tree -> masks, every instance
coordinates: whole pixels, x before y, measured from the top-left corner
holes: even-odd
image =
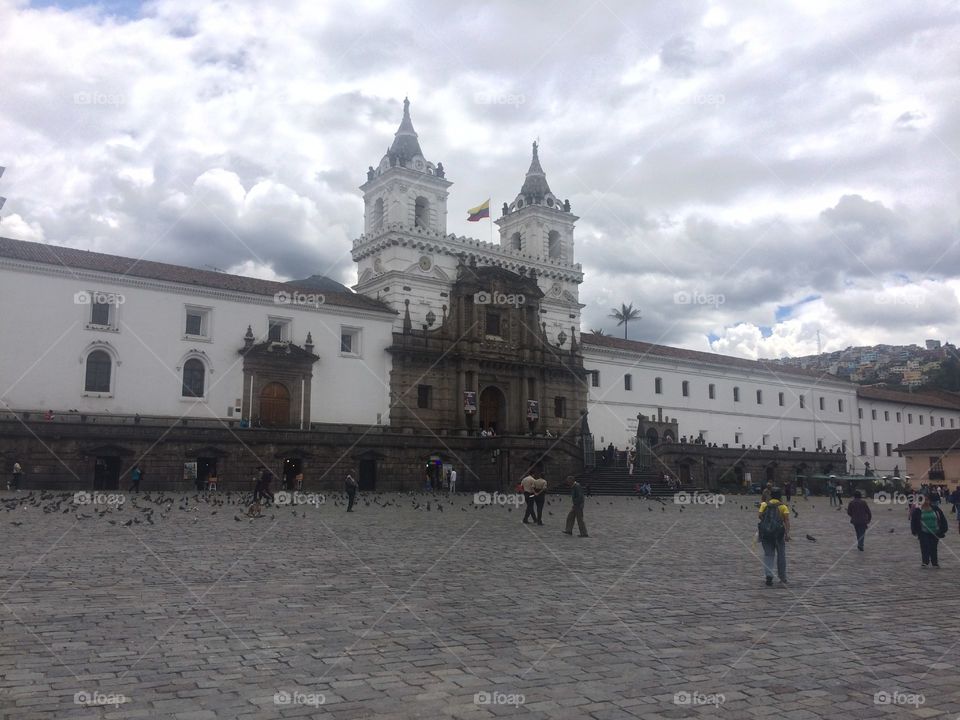
[[[624,325],[624,339],[627,339],[628,329],[628,324],[630,320],[639,319],[641,317],[639,308],[635,309],[632,304],[622,304],[620,309],[613,308],[609,317],[618,320],[617,325]]]
[[[602,329],[591,329],[590,332],[595,335],[600,336],[604,336],[606,335],[605,331],[601,328]]]

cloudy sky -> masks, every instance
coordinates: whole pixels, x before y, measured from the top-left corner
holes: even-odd
[[[0,165],[8,166],[0,190],[7,197],[0,232],[7,236],[266,277],[292,278],[320,272],[352,284],[351,240],[363,230],[360,185],[393,138],[406,94],[427,160],[442,161],[451,181],[449,231],[488,239],[488,223],[465,223],[465,210],[490,196],[494,212],[519,191],[534,137],[553,192],[570,200],[578,221],[576,254],[584,269],[584,327],[622,333],[606,315],[623,301],[640,307],[644,319],[631,323],[630,337],[757,358],[814,353],[819,329],[825,351],[858,344],[960,340],[960,213],[960,10],[954,2],[616,2],[294,2],[33,2],[0,0]]]

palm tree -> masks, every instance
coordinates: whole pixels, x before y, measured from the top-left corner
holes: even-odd
[[[602,329],[591,329],[590,332],[591,333],[598,336],[604,336],[606,335],[605,331],[601,328]]]
[[[635,309],[632,304],[622,304],[620,309],[613,308],[609,317],[618,320],[617,325],[624,325],[624,339],[627,339],[628,325],[629,321],[635,319],[640,319],[640,309]]]

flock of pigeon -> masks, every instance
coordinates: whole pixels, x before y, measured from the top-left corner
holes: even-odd
[[[306,495],[307,504],[255,503],[250,492],[226,491],[203,493],[185,493],[161,491],[108,495],[44,490],[20,492],[0,498],[0,508],[14,515],[9,524],[19,527],[25,523],[18,511],[38,508],[45,514],[72,514],[77,521],[104,520],[109,524],[125,527],[136,525],[154,525],[175,513],[186,514],[196,523],[203,517],[216,516],[219,512],[234,513],[235,522],[252,521],[259,518],[276,519],[277,515],[284,513],[303,518],[318,505],[346,508],[347,496],[342,492]],[[416,511],[441,512],[458,508],[461,512],[480,511],[490,507],[505,507],[508,511],[523,510],[523,506],[515,503],[475,503],[473,494],[463,493],[452,496],[421,492],[417,493],[366,494],[358,496],[357,504],[368,508],[393,509],[409,508]],[[655,505],[664,513],[676,509],[684,513],[684,504],[675,504],[669,499],[652,498],[643,502],[648,512],[655,512]],[[734,496],[738,500],[718,506],[741,510],[756,511],[757,505],[753,499],[745,505],[742,497]],[[594,502],[622,503],[636,501],[623,498],[593,497]],[[553,503],[568,502],[564,496],[554,495]],[[795,505],[790,505],[793,517],[800,518]],[[817,539],[808,533],[805,538],[812,543]],[[94,502],[100,496],[105,498],[105,502]],[[545,505],[552,505],[549,498]]]

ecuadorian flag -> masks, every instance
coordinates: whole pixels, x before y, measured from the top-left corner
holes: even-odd
[[[468,222],[475,222],[485,218],[489,218],[490,215],[489,210],[490,200],[489,198],[479,205],[473,208],[468,210]]]

